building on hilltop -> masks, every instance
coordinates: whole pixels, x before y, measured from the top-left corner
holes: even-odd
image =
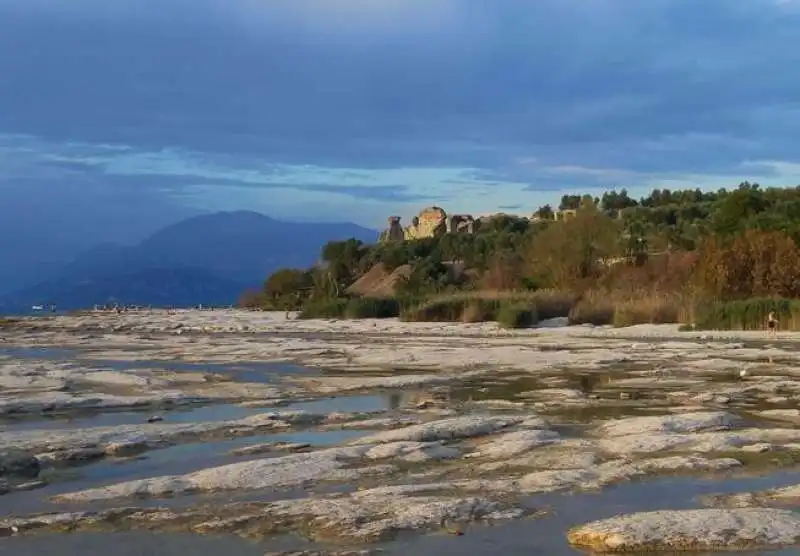
[[[393,216],[388,218],[388,228],[381,233],[380,240],[382,242],[423,239],[442,235],[446,233],[464,233],[471,234],[475,232],[478,222],[470,215],[447,215],[446,211],[440,207],[434,206],[423,209],[419,214],[413,218],[410,226],[402,227],[400,216]]]

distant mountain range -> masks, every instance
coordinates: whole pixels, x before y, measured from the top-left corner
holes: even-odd
[[[282,222],[252,211],[236,211],[197,216],[163,228],[137,245],[128,247],[104,243],[81,254],[69,263],[54,271],[52,277],[40,283],[0,297],[0,313],[26,310],[37,304],[55,304],[61,309],[90,307],[95,304],[119,303],[161,306],[224,305],[234,303],[245,288],[260,285],[271,272],[282,267],[308,267],[318,259],[322,246],[328,241],[354,238],[367,242],[375,242],[379,232],[349,223],[298,223]]]

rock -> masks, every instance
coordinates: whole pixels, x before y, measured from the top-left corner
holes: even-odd
[[[104,487],[59,495],[53,499],[59,501],[80,501],[85,502],[130,497],[161,497],[180,493],[209,492],[270,488],[274,489],[300,487],[311,482],[330,480],[352,481],[372,470],[346,468],[346,463],[352,463],[364,456],[372,446],[360,446],[321,450],[305,454],[294,454],[276,458],[262,459],[210,468],[183,475],[155,477],[114,484]]]
[[[366,452],[365,457],[372,460],[387,459],[395,459],[412,462],[436,461],[438,460],[455,459],[461,456],[461,452],[457,448],[445,446],[437,442],[412,442],[400,441],[402,442],[380,444],[372,448]]]
[[[45,452],[36,455],[35,457],[41,464],[75,463],[79,463],[101,458],[105,456],[105,447],[101,448],[97,447],[90,446],[73,449],[61,448],[53,451]]]
[[[312,445],[308,443],[292,443],[277,442],[273,443],[264,443],[235,449],[230,451],[230,455],[241,456],[258,455],[274,451],[299,452],[306,450],[311,449]]]
[[[40,461],[35,457],[16,452],[6,451],[8,452],[0,452],[0,477],[13,475],[25,477],[37,477],[40,471]]]
[[[571,545],[601,553],[674,551],[679,552],[727,551],[771,549],[794,545],[800,541],[800,515],[790,511],[771,509],[705,509],[697,510],[661,511],[641,513],[611,518],[574,528],[566,534]]]
[[[22,483],[15,485],[14,490],[17,491],[28,491],[33,490],[47,486],[47,482],[43,481],[29,481],[31,482]]]
[[[785,487],[756,492],[715,495],[707,496],[702,498],[703,502],[708,505],[741,508],[755,506],[788,505],[795,506],[800,502],[800,485],[793,485]]]
[[[403,487],[388,487],[330,496],[283,500],[269,503],[245,502],[180,509],[165,507],[127,507],[90,512],[58,513],[0,519],[0,537],[18,533],[29,533],[65,530],[75,531],[98,530],[131,530],[144,527],[149,530],[187,531],[204,534],[240,534],[253,538],[293,531],[302,532],[313,540],[335,543],[360,544],[391,540],[397,533],[457,527],[472,522],[484,521],[488,522],[518,518],[535,513],[503,502],[495,502],[476,497],[436,495],[411,487],[415,494],[410,496]]]
[[[508,458],[522,454],[539,447],[555,443],[560,440],[560,435],[553,431],[536,429],[511,432],[492,437],[489,441],[479,445],[478,450],[470,455],[471,457]]]
[[[800,430],[794,429],[764,429],[748,429],[732,431],[703,432],[691,434],[666,434],[650,433],[602,439],[597,442],[599,448],[604,452],[618,455],[623,454],[628,455],[640,453],[652,453],[662,451],[687,451],[705,453],[738,450],[743,446],[755,444],[784,444],[800,441]]]
[[[134,456],[146,451],[152,447],[150,445],[146,440],[142,439],[140,440],[129,440],[117,442],[112,442],[105,446],[104,453],[105,455],[115,457],[121,457],[121,458]]]
[[[300,411],[276,411],[230,421],[215,421],[204,423],[177,423],[173,424],[159,423],[60,430],[26,430],[5,432],[0,435],[0,450],[11,447],[33,453],[41,451],[36,457],[40,462],[81,461],[112,455],[128,455],[150,449],[187,441],[197,441],[208,438],[231,438],[278,430],[284,430],[291,427],[322,423],[324,416]]]
[[[758,413],[758,415],[765,418],[789,421],[796,421],[800,420],[800,409],[774,409],[772,410],[765,410]]]
[[[424,442],[431,442],[443,440],[450,440],[488,435],[501,429],[518,424],[524,420],[520,418],[484,416],[465,416],[448,419],[440,420],[378,433],[360,438],[351,444],[355,445],[385,443],[405,441]]]
[[[648,433],[673,434],[689,433],[703,431],[729,430],[741,424],[742,420],[738,417],[729,413],[721,411],[717,412],[693,412],[674,415],[635,417],[610,421],[598,426],[597,434],[608,437],[615,437]]]
[[[756,453],[756,454],[769,452],[772,448],[772,445],[767,443],[759,443],[757,444],[745,445],[740,448],[743,452],[752,453]]]

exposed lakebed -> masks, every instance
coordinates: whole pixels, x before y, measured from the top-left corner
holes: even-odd
[[[236,551],[241,554],[309,550],[379,550],[391,554],[578,554],[578,550],[610,551],[764,549],[792,546],[800,539],[800,519],[793,511],[795,485],[800,484],[799,336],[788,333],[771,343],[759,333],[682,333],[667,325],[621,329],[568,327],[504,332],[491,324],[402,323],[395,321],[297,321],[275,314],[232,311],[185,311],[64,316],[29,319],[4,330],[0,353],[0,530],[0,544],[19,554],[47,553],[55,545],[63,555],[105,550],[122,540],[160,547],[158,553]]]

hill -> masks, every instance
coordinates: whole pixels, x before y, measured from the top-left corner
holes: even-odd
[[[0,298],[0,308],[11,309],[28,308],[31,304],[52,303],[59,305],[88,306],[113,297],[124,303],[181,305],[186,303],[195,304],[234,303],[242,289],[246,286],[260,284],[267,275],[282,267],[309,266],[316,261],[322,248],[328,241],[354,238],[365,241],[374,241],[379,232],[348,223],[300,223],[282,222],[252,211],[235,211],[196,216],[165,227],[135,246],[125,247],[112,244],[101,244],[83,253],[53,273],[48,279]]]

